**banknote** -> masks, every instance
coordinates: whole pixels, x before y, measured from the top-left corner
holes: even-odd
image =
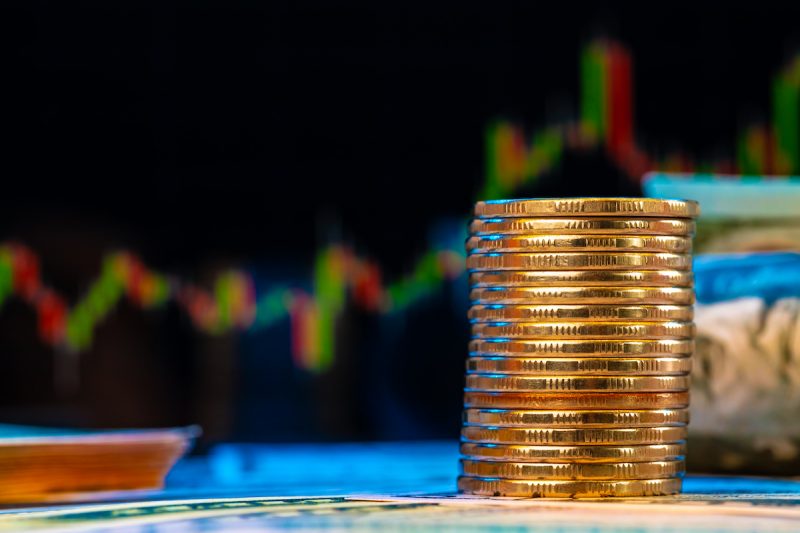
[[[454,494],[410,495],[362,495],[325,497],[219,498],[109,504],[63,509],[41,509],[0,513],[0,531],[28,530],[33,531],[88,531],[112,528],[116,531],[201,531],[321,530],[325,529],[466,531],[489,528],[493,530],[582,532],[589,530],[602,533],[623,531],[652,532],[796,531],[800,523],[800,482],[767,482],[767,486],[757,480],[722,478],[689,478],[687,493],[673,497],[583,500],[488,499]],[[716,484],[745,490],[741,493],[714,489]]]

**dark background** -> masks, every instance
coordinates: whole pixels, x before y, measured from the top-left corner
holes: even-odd
[[[121,246],[138,252],[151,267],[205,283],[224,267],[246,267],[262,282],[308,286],[314,251],[330,241],[343,241],[382,264],[385,280],[403,275],[427,247],[429,227],[440,219],[463,219],[483,180],[485,125],[497,118],[513,119],[531,129],[577,116],[579,50],[594,37],[613,37],[629,47],[633,55],[638,143],[655,155],[679,150],[700,158],[732,157],[738,131],[769,118],[772,75],[798,51],[797,12],[768,1],[721,8],[716,3],[512,2],[225,2],[11,2],[0,5],[3,94],[0,118],[3,178],[0,238],[26,243],[40,255],[44,280],[75,302],[98,273],[103,253]],[[445,437],[457,435],[467,330],[463,279],[400,317],[379,317],[349,307],[343,316],[336,366],[319,376],[292,367],[286,322],[259,333],[213,337],[196,332],[177,306],[146,312],[124,302],[98,329],[93,346],[79,361],[79,387],[66,391],[54,385],[57,359],[36,337],[34,312],[12,298],[0,312],[0,416],[4,421],[101,427],[203,424],[208,439],[293,440]],[[608,195],[637,193],[628,179],[599,151],[567,154],[561,166],[519,195]]]

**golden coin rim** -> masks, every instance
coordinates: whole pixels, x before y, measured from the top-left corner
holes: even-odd
[[[686,426],[689,422],[689,408],[673,409],[633,410],[566,410],[465,408],[462,414],[463,425],[476,426],[507,427],[542,428],[602,428],[625,427],[671,426]]]
[[[694,317],[693,307],[689,305],[656,304],[652,305],[574,304],[475,304],[468,309],[468,318],[471,323],[514,322],[675,322],[691,322]]]
[[[495,218],[479,218],[470,220],[469,231],[471,235],[505,234],[584,234],[588,235],[599,234],[628,234],[635,235],[692,236],[696,230],[696,224],[693,220],[677,218],[652,218],[648,217],[636,218],[602,217],[499,217]]]
[[[554,445],[567,444],[581,445],[610,444],[630,445],[641,444],[657,444],[685,440],[687,436],[687,426],[670,426],[626,428],[562,428],[558,427],[544,428],[502,427],[471,426],[464,425],[461,431],[461,440],[471,442],[515,444],[550,444]]]
[[[679,477],[662,479],[644,480],[592,481],[594,480],[575,481],[537,480],[533,481],[517,480],[500,480],[463,476],[457,478],[457,489],[461,493],[492,497],[505,497],[528,498],[538,497],[561,498],[631,497],[640,497],[666,495],[681,493],[683,480]]]
[[[541,463],[554,462],[579,462],[592,464],[601,463],[652,461],[685,459],[686,453],[686,443],[682,442],[644,445],[591,446],[579,445],[531,445],[460,442],[460,453],[462,457],[488,461],[537,462]]]
[[[691,200],[619,197],[600,197],[594,198],[580,197],[578,198],[560,198],[556,199],[536,198],[506,199],[499,200],[477,201],[474,207],[474,213],[477,218],[499,218],[541,216],[556,217],[590,216],[611,216],[617,218],[623,216],[674,218],[696,218],[700,213],[699,203]]]
[[[689,356],[695,351],[694,341],[685,339],[633,340],[588,340],[584,339],[568,340],[511,340],[495,341],[484,339],[471,339],[468,346],[469,356],[540,357],[582,357],[619,357],[624,358],[647,357],[659,357],[677,355]]]
[[[485,374],[560,375],[578,374],[633,375],[687,375],[692,370],[692,357],[613,358],[603,357],[571,358],[535,358],[491,356],[472,356],[466,360],[466,373]]]
[[[531,253],[471,253],[466,256],[467,271],[525,270],[691,270],[691,254],[662,253],[646,252],[637,253],[631,252],[553,252]]]
[[[571,410],[590,409],[651,409],[686,408],[690,406],[690,391],[666,392],[640,392],[628,393],[610,392],[572,393],[543,393],[508,391],[464,391],[464,408],[531,409],[567,409]]]
[[[690,383],[689,376],[545,376],[521,375],[467,374],[465,390],[474,391],[497,391],[576,392],[603,391],[626,392],[664,392],[688,390]]]
[[[693,322],[649,322],[641,321],[619,322],[593,322],[565,321],[563,322],[497,322],[475,323],[471,324],[471,333],[473,338],[497,338],[558,339],[577,339],[581,338],[596,339],[604,338],[619,339],[635,338],[640,339],[692,339],[695,334],[695,327]]]
[[[471,288],[498,287],[550,287],[554,286],[609,287],[694,287],[694,274],[689,270],[655,269],[653,270],[491,270],[473,271],[469,273],[469,284]]]
[[[564,303],[604,304],[609,305],[616,303],[623,305],[629,304],[676,305],[692,305],[695,300],[694,289],[686,287],[608,287],[604,286],[590,287],[478,287],[470,289],[469,296],[471,304],[501,304],[542,305]]]
[[[532,480],[609,480],[662,479],[680,476],[685,473],[685,460],[638,462],[603,463],[543,463],[487,461],[463,458],[459,460],[462,475],[473,477]]]
[[[475,235],[468,237],[465,245],[468,253],[520,253],[604,251],[609,252],[644,252],[667,253],[688,253],[692,251],[692,238],[682,236],[636,235],[609,235],[601,234],[591,235],[557,234],[489,234],[487,235]]]

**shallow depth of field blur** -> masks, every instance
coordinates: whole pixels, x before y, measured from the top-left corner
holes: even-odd
[[[4,42],[3,203],[0,214],[0,422],[92,428],[201,425],[203,446],[222,441],[294,442],[458,438],[468,331],[464,239],[471,206],[476,199],[531,196],[637,196],[646,172],[722,175],[736,189],[740,176],[800,176],[800,11],[769,2],[722,9],[710,2],[631,6],[618,2],[515,3],[501,2],[268,3],[233,0],[224,2],[20,3],[0,8]],[[798,466],[800,358],[798,287],[788,280],[778,294],[751,292],[716,295],[698,308],[699,341],[693,395],[697,450],[730,444],[713,467],[750,470],[755,456]],[[800,250],[799,210],[779,213],[754,197],[742,218],[733,203],[725,215],[700,221],[697,251],[703,253]],[[785,280],[800,279],[792,254],[776,267]]]

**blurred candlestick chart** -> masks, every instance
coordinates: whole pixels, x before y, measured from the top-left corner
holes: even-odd
[[[304,289],[292,287],[262,289],[248,270],[234,269],[219,273],[210,289],[152,269],[132,251],[116,251],[105,256],[100,271],[78,302],[70,306],[62,295],[43,281],[38,255],[22,244],[9,242],[0,246],[0,303],[13,296],[35,308],[41,340],[60,351],[76,354],[89,348],[95,330],[124,297],[145,311],[172,302],[181,308],[194,326],[207,335],[266,328],[286,318],[290,322],[292,357],[297,367],[319,373],[333,364],[337,316],[350,304],[370,313],[401,313],[464,272],[465,218],[462,230],[436,242],[418,259],[410,272],[396,281],[386,282],[380,264],[354,253],[348,245],[334,243],[318,251],[311,270],[311,281]],[[729,157],[716,160],[693,159],[683,152],[654,155],[638,146],[634,119],[633,66],[630,51],[614,41],[600,40],[587,44],[580,57],[579,116],[564,123],[547,125],[528,134],[518,125],[499,120],[487,126],[485,182],[479,189],[481,200],[507,196],[557,167],[565,152],[600,148],[623,173],[636,183],[646,171],[712,172],[721,174],[786,175],[800,173],[800,55],[788,64],[773,78],[771,123],[750,126],[741,131]]]
[[[0,248],[0,302],[13,295],[34,306],[38,319],[38,330],[42,341],[72,353],[87,349],[91,344],[93,332],[123,297],[143,309],[152,309],[173,301],[183,309],[196,327],[207,334],[219,334],[267,327],[287,317],[291,321],[292,354],[297,367],[320,372],[332,363],[336,317],[349,301],[369,312],[384,313],[401,311],[434,290],[446,280],[455,278],[464,270],[460,237],[458,245],[436,247],[424,255],[408,276],[392,284],[383,285],[378,265],[353,253],[346,245],[331,245],[318,252],[313,270],[312,292],[296,288],[281,288],[258,292],[252,275],[242,270],[230,270],[219,274],[210,290],[148,268],[139,257],[129,252],[112,252],[105,257],[99,276],[90,285],[82,299],[70,308],[62,296],[44,284],[40,276],[38,257],[26,246],[8,242]]]

